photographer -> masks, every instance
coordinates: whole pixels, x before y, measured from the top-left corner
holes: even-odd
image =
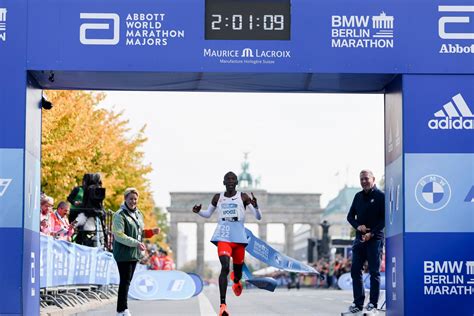
[[[83,206],[84,197],[84,193],[89,185],[92,174],[88,173],[86,173],[83,177],[81,186],[77,186],[73,188],[73,189],[70,193],[67,198],[67,201],[71,204],[70,208],[69,219],[70,222],[73,222],[76,218],[80,212],[80,208],[84,207]]]

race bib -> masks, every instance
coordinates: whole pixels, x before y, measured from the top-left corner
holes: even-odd
[[[227,221],[227,219],[232,219],[236,217],[238,218],[238,204],[234,203],[223,203],[221,206],[223,219],[224,217]]]

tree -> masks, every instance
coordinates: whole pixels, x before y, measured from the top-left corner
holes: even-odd
[[[151,166],[143,163],[144,153],[139,149],[147,139],[144,135],[146,126],[142,127],[136,135],[127,138],[128,129],[127,125],[129,121],[122,118],[122,114],[97,108],[97,104],[105,98],[105,94],[81,91],[47,91],[47,97],[55,105],[51,110],[43,111],[42,132],[42,191],[58,200],[65,200],[72,188],[81,184],[82,178],[85,173],[101,173],[107,193],[104,205],[107,209],[117,210],[123,201],[123,193],[126,187],[136,187],[140,193],[139,208],[144,212],[145,226],[154,227],[158,224],[154,210],[155,207],[149,181],[146,177],[152,170]]]

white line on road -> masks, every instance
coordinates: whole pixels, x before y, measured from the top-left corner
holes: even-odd
[[[201,316],[214,316],[217,314],[216,313],[212,307],[212,306],[209,300],[206,295],[203,292],[198,295],[198,298],[200,313]]]

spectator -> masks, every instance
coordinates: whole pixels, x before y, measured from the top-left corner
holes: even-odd
[[[53,227],[52,216],[54,202],[53,198],[46,195],[43,195],[40,202],[40,232],[46,235],[50,235],[52,227]]]
[[[62,240],[71,241],[71,237],[74,232],[74,222],[70,224],[68,218],[68,214],[70,210],[70,206],[68,202],[62,201],[58,204],[56,212],[52,213],[53,225],[51,230],[51,234],[56,238]]]
[[[160,264],[161,270],[173,270],[174,268],[174,263],[172,259],[165,250],[160,248],[158,251],[158,255]]]
[[[139,195],[138,190],[134,188],[127,188],[124,193],[124,197],[125,201],[114,215],[113,220],[113,231],[114,237],[113,254],[118,266],[120,281],[117,302],[117,316],[129,316],[130,314],[127,301],[129,288],[137,263],[142,258],[142,253],[147,249],[141,238],[150,238],[154,235],[160,232],[160,228],[144,229],[144,218],[142,213],[137,206]]]
[[[366,308],[370,313],[377,312],[377,305],[380,293],[380,270],[381,258],[384,240],[384,235],[383,231],[385,223],[385,200],[384,193],[377,188],[375,184],[375,178],[373,174],[370,170],[362,170],[360,173],[360,183],[363,190],[356,194],[353,201],[347,216],[347,220],[356,230],[356,236],[353,243],[352,250],[352,264],[351,275],[353,282],[353,292],[354,300],[348,311],[354,314],[358,314],[362,312],[365,298],[365,293],[362,280],[362,270],[364,266],[364,262],[368,260],[368,269],[370,273],[370,298],[369,303]]]

